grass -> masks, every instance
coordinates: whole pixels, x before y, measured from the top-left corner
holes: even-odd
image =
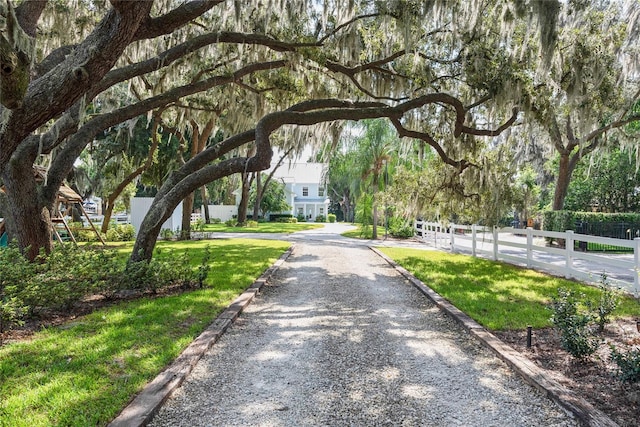
[[[387,255],[476,321],[491,330],[516,330],[525,329],[529,324],[536,329],[551,326],[549,319],[552,312],[546,308],[552,297],[557,296],[557,288],[563,287],[584,293],[586,297],[595,300],[599,292],[597,288],[510,265],[464,255],[454,254],[444,252],[397,248],[379,248]],[[630,297],[624,297],[615,313],[617,317],[637,316],[640,311],[640,301]]]
[[[341,233],[342,236],[351,238],[362,239],[372,239],[372,226],[367,227],[363,228],[361,224],[355,224],[358,228]],[[380,228],[379,226],[378,231],[380,235]],[[384,234],[384,228],[382,228],[383,232]]]
[[[148,381],[152,379],[180,353],[226,306],[283,253],[289,245],[285,242],[244,239],[221,239],[209,241],[159,242],[160,257],[169,248],[189,251],[194,266],[200,263],[204,249],[208,244],[212,254],[212,268],[207,283],[211,287],[178,295],[129,301],[84,316],[60,327],[51,327],[37,333],[27,341],[0,346],[0,426],[73,426],[106,425]],[[120,246],[122,251],[131,250],[130,245]]]
[[[246,233],[289,233],[325,227],[323,223],[288,223],[267,222],[263,223],[258,223],[258,227],[229,227],[224,224],[204,224],[204,232],[223,232]]]

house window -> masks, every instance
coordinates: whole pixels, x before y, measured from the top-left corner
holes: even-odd
[[[319,208],[319,213],[320,215],[324,215],[324,208],[322,207]]]
[[[318,196],[320,197],[324,197],[324,189],[323,187],[319,187],[318,190]]]
[[[307,187],[303,187],[302,191],[302,195],[304,196],[308,196],[309,194],[309,188]]]
[[[298,215],[304,215],[304,211],[302,207],[299,207],[298,210]]]

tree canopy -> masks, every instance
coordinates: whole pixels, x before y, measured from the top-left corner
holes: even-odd
[[[2,115],[0,142],[0,176],[6,192],[8,228],[32,259],[41,249],[50,250],[50,219],[58,187],[67,177],[80,153],[102,132],[141,115],[160,117],[164,126],[188,136],[213,120],[212,135],[222,131],[223,138],[189,157],[164,180],[143,223],[131,259],[149,259],[162,224],[179,202],[202,185],[232,174],[260,171],[270,167],[273,136],[294,126],[307,132],[307,139],[323,140],[337,121],[388,118],[399,137],[413,138],[433,150],[456,178],[458,187],[464,182],[481,183],[488,189],[499,174],[492,173],[483,151],[521,119],[520,111],[532,111],[541,76],[555,70],[560,23],[573,22],[573,28],[581,28],[585,14],[594,9],[581,2],[525,0],[419,1],[329,0],[322,2],[283,0],[234,2],[219,0],[69,0],[27,0],[1,3],[0,71]],[[635,1],[624,8],[632,18],[611,37],[623,48],[638,33]],[[45,182],[37,183],[31,168],[45,156],[49,158]]]

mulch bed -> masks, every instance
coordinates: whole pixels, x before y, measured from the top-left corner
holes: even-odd
[[[616,320],[607,326],[603,336],[604,342],[593,356],[583,361],[578,361],[561,348],[559,336],[555,330],[548,328],[533,331],[532,348],[526,349],[526,331],[492,332],[500,339],[511,346],[539,366],[547,370],[553,379],[579,395],[604,413],[622,427],[640,426],[640,383],[633,384],[623,383],[616,378],[617,367],[610,359],[609,343],[620,349],[630,346],[640,346],[640,333],[637,329],[635,319]]]

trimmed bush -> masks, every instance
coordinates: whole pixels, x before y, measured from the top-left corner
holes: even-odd
[[[631,383],[640,382],[640,348],[634,348],[627,351],[619,351],[615,346],[611,345],[610,347],[611,353],[611,359],[618,367],[617,377],[624,382]]]
[[[327,215],[327,219],[329,223],[335,223],[336,221],[336,215],[331,213]]]
[[[291,217],[280,217],[276,219],[275,222],[280,223],[296,223],[298,222],[297,218]]]
[[[563,288],[558,288],[558,296],[553,298],[551,305],[553,312],[551,321],[559,331],[561,336],[561,346],[574,357],[578,359],[583,359],[593,354],[599,348],[600,340],[594,337],[590,324],[593,319],[591,315],[580,312],[578,308],[581,299],[584,300],[584,294],[577,295],[570,290]]]

